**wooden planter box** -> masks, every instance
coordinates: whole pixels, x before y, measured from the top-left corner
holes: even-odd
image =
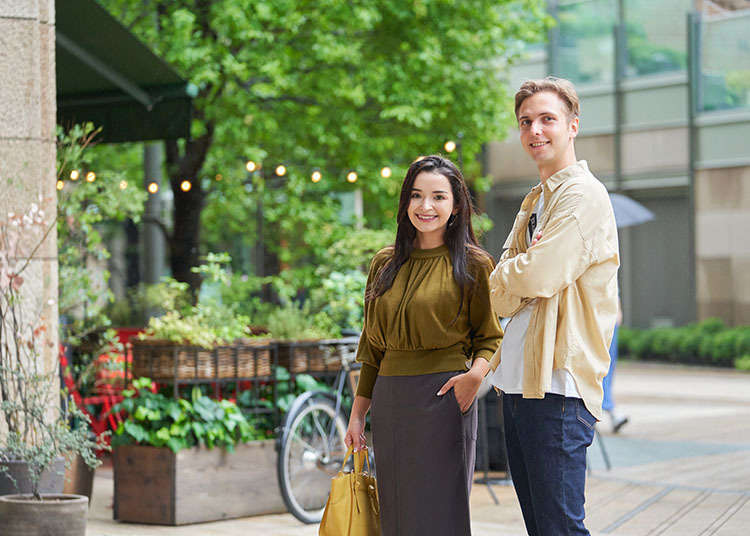
[[[129,445],[116,447],[113,452],[114,470],[114,520],[152,524],[179,525],[264,514],[287,512],[281,497],[277,479],[274,440],[264,440],[236,446],[235,452],[230,453],[222,449],[191,448],[175,453],[167,448]]]

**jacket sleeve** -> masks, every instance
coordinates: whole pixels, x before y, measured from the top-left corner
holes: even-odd
[[[592,205],[590,198],[578,192],[564,193],[558,205],[542,231],[541,239],[525,252],[501,260],[491,276],[491,284],[499,296],[503,296],[502,305],[515,305],[517,299],[541,297],[546,298],[553,296],[577,280],[596,259],[592,246],[592,235],[591,228],[601,226],[601,222],[597,221],[597,213],[602,212]],[[507,294],[514,298],[506,298]]]
[[[509,317],[514,315],[524,304],[523,297],[512,294],[506,287],[501,287],[496,281],[497,273],[501,268],[502,264],[516,254],[516,249],[510,248],[504,251],[498,263],[495,267],[489,278],[490,301],[494,314],[501,317]]]
[[[356,395],[371,398],[375,382],[378,374],[380,363],[384,354],[384,350],[375,347],[369,339],[367,330],[369,313],[368,311],[372,305],[366,303],[364,307],[364,314],[363,327],[357,348],[356,361],[362,363],[361,369],[356,391]],[[373,259],[370,266],[366,287],[369,290],[380,268],[388,257],[381,250]]]
[[[493,311],[490,303],[489,280],[489,275],[493,267],[492,261],[488,259],[480,264],[475,274],[475,281],[469,304],[469,317],[471,328],[472,346],[472,360],[479,358],[484,358],[490,363],[490,367],[495,370],[499,362],[499,357],[493,361],[493,357],[502,340],[503,333],[496,315]]]

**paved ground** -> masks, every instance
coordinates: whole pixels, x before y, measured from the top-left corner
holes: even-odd
[[[607,422],[601,424],[604,445],[613,465],[612,471],[606,471],[600,447],[596,444],[588,451],[592,471],[587,483],[587,525],[594,536],[613,534],[619,536],[744,536],[750,533],[750,374],[715,369],[623,363],[618,372],[615,390],[620,408],[631,416],[631,422],[616,436],[607,433]],[[252,535],[275,536],[311,536],[317,534],[317,527],[300,525],[291,515],[264,516],[181,527],[157,527],[112,522],[112,470],[100,469],[97,473],[87,535],[92,536],[127,535],[220,536]],[[486,486],[476,484],[472,494],[472,520],[474,536],[524,536],[525,532],[519,508],[512,487],[496,485],[492,488],[500,503],[495,505]]]

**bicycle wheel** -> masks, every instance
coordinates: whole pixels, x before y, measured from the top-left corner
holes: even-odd
[[[340,413],[336,413],[333,403],[325,397],[311,398],[295,415],[288,417],[289,427],[280,449],[277,468],[282,496],[289,510],[296,518],[305,523],[317,523],[321,520],[331,485],[331,478],[337,474],[346,453],[344,440],[347,428],[346,420]]]

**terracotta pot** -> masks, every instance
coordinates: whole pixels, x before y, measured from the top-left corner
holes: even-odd
[[[0,517],[3,521],[2,532],[3,536],[47,536],[53,534],[57,536],[85,536],[88,510],[88,498],[84,496],[59,494],[44,494],[41,502],[28,495],[8,495],[0,496]]]

